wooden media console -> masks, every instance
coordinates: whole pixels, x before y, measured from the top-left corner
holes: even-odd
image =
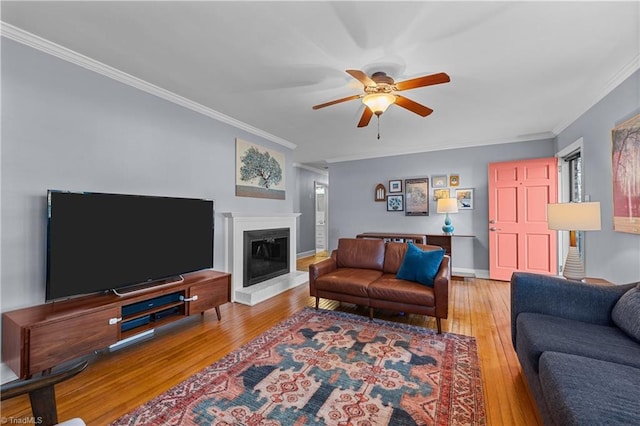
[[[154,328],[215,308],[219,321],[221,317],[219,306],[231,301],[231,274],[210,270],[206,270],[184,275],[184,281],[150,288],[144,292],[121,297],[111,293],[96,294],[24,308],[2,314],[2,360],[21,378],[28,378],[37,373],[49,370],[60,364],[105,348],[125,339]]]

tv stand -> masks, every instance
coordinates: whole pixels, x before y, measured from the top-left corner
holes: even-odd
[[[184,280],[150,288],[141,293],[120,297],[111,293],[94,294],[58,302],[52,302],[8,312],[2,314],[2,359],[22,380],[40,372],[49,370],[58,365],[108,347],[120,341],[144,332],[198,313],[203,314],[207,310],[214,308],[218,319],[221,320],[220,305],[230,302],[231,274],[210,270],[205,270],[184,275]]]

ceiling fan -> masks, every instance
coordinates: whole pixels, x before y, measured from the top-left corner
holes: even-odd
[[[369,77],[365,72],[358,70],[347,70],[345,71],[364,85],[364,93],[350,96],[313,106],[314,110],[356,99],[361,99],[366,106],[357,127],[364,127],[368,125],[373,115],[380,116],[391,104],[395,104],[419,115],[425,117],[432,113],[432,109],[402,96],[398,92],[406,90],[450,82],[450,77],[445,73],[439,73],[411,79],[396,83],[393,78],[389,76],[384,72],[375,72]]]

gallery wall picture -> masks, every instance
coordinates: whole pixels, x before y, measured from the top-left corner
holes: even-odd
[[[236,196],[276,199],[285,199],[286,192],[285,179],[285,157],[282,153],[236,138]]]
[[[432,188],[443,188],[448,186],[447,175],[435,175],[431,177]]]
[[[447,189],[434,189],[434,193],[433,197],[434,201],[437,201],[438,199],[445,198],[445,199],[450,198],[450,189],[446,188]]]
[[[390,180],[389,183],[389,193],[401,193],[402,191],[402,180]]]
[[[419,178],[417,179],[405,179],[405,216],[429,216],[429,182],[428,178]]]
[[[456,198],[458,202],[458,209],[461,210],[469,209],[473,209],[474,205],[474,201],[473,190],[471,187],[466,189],[456,189],[455,194],[456,192]]]
[[[613,210],[614,230],[620,232],[640,234],[640,169],[639,165],[640,151],[640,114],[615,127],[612,131],[612,160],[613,182]]]
[[[387,211],[403,211],[403,195],[387,195]]]

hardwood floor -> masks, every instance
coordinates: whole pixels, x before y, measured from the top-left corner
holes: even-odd
[[[70,380],[56,386],[59,421],[80,417],[89,425],[105,425],[142,404],[254,338],[275,324],[306,306],[314,306],[314,299],[308,296],[308,286],[303,285],[252,307],[239,304],[226,304],[221,307],[222,320],[218,322],[214,309],[156,330],[154,338],[111,352],[106,351],[96,355],[87,370]],[[540,421],[520,372],[520,367],[511,344],[509,301],[509,283],[479,279],[451,282],[449,319],[442,321],[443,331],[476,336],[482,373],[488,425],[541,425]],[[32,415],[27,396],[2,401],[1,412],[3,423],[21,423]],[[377,312],[375,317],[395,321],[435,328],[435,319],[414,315],[401,316],[391,313]],[[353,312],[366,316],[367,312],[354,306],[321,299],[321,308]],[[321,258],[312,257],[298,261],[298,269],[306,270],[309,264]]]

